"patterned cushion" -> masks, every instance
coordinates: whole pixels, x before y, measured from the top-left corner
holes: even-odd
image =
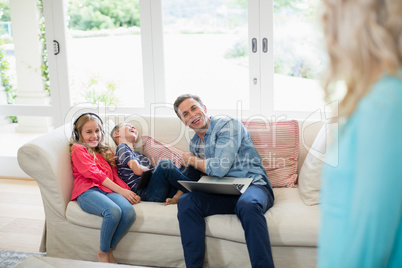
[[[149,136],[144,135],[142,136],[143,148],[143,153],[149,160],[154,167],[158,164],[160,160],[164,159],[168,159],[172,161],[177,167],[180,167],[182,158],[182,151],[171,146],[168,146],[160,142]]]
[[[250,133],[254,146],[261,157],[263,165],[267,173],[269,179],[274,187],[296,187],[298,161],[299,147],[299,131],[298,122],[294,120],[268,123],[270,122],[243,122]]]

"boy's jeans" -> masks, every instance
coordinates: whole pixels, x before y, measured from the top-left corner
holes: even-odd
[[[144,201],[165,202],[166,198],[170,198],[174,196],[179,189],[185,193],[188,192],[177,180],[198,181],[202,174],[202,173],[195,169],[191,167],[185,167],[177,168],[171,161],[166,159],[162,159],[158,164],[155,169],[153,173],[152,177],[147,187],[139,190],[136,192],[141,196],[141,200]]]

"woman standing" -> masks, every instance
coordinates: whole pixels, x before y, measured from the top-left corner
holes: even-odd
[[[338,157],[339,163],[337,167],[324,166],[321,196],[322,221],[319,242],[319,267],[402,267],[402,230],[401,226],[402,206],[402,164],[401,160],[402,142],[402,0],[324,0],[325,9],[323,20],[330,63],[325,85],[327,96],[331,96],[331,89],[335,82],[342,80],[346,83],[347,91],[339,106],[340,122],[339,133],[334,135],[334,141],[328,157]],[[335,145],[339,150],[339,155],[336,155]]]

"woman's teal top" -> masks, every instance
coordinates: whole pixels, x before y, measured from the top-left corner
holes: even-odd
[[[350,267],[359,268],[402,267],[402,230],[401,226],[402,206],[402,77],[383,75],[381,79],[373,85],[369,93],[361,99],[355,111],[344,125],[339,126],[339,132],[334,134],[334,140],[327,154],[331,163],[339,163],[334,167],[325,164],[323,170],[321,196],[321,229],[319,240],[318,267],[330,267],[343,268]]]

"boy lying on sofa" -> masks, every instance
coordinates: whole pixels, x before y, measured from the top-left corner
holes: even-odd
[[[110,135],[117,145],[116,152],[116,161],[119,177],[130,187],[132,191],[139,195],[143,201],[165,202],[166,205],[173,204],[177,204],[178,200],[187,190],[176,181],[181,180],[186,180],[190,181],[191,179],[184,175],[170,160],[164,159],[159,162],[153,172],[148,184],[143,187],[139,187],[141,179],[141,175],[145,172],[153,168],[147,157],[140,152],[134,150],[135,144],[138,138],[138,132],[134,126],[127,122],[123,122],[114,127]],[[198,176],[195,180],[199,180]]]

